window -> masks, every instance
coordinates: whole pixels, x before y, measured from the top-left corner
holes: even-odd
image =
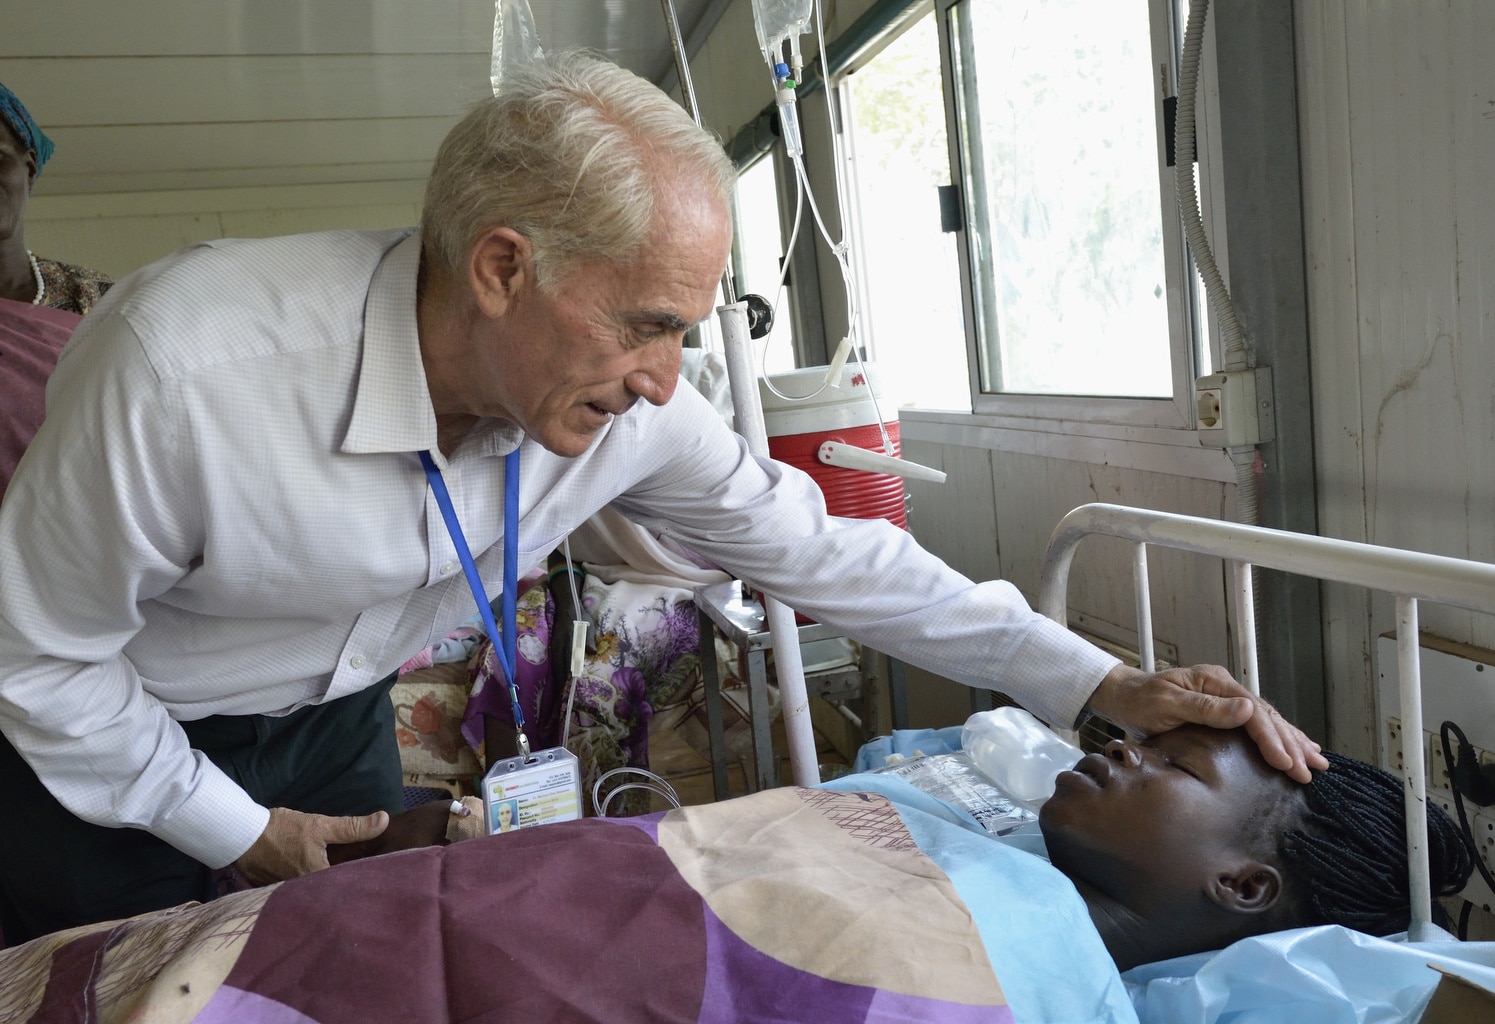
[[[1183,274],[1169,274],[1180,259],[1174,218],[1160,200],[1173,194],[1165,182],[1156,127],[1158,90],[1153,27],[1144,5],[1086,0],[961,0],[947,9],[967,223],[967,238],[980,392],[1168,398],[1176,394],[1176,337],[1189,348]],[[1171,54],[1161,64],[1171,81]]]
[[[854,198],[862,340],[900,405],[971,411],[967,350],[963,322],[957,235],[942,232],[937,187],[950,184],[949,157],[941,83],[937,24],[931,10],[871,57],[859,61],[841,89],[849,140],[846,153]]]
[[[784,372],[795,368],[791,307],[788,284],[780,288],[783,242],[779,216],[778,185],[773,158],[765,155],[740,172],[737,183],[734,216],[734,276],[739,297],[751,293],[759,294],[775,306],[774,326],[769,337],[757,341],[760,371],[770,373]]]

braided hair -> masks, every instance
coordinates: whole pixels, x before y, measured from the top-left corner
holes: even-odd
[[[1307,809],[1300,822],[1283,833],[1277,849],[1285,866],[1291,870],[1306,924],[1338,924],[1377,936],[1407,930],[1411,916],[1403,781],[1379,767],[1325,751],[1331,769],[1317,773],[1303,792]],[[1459,893],[1473,870],[1472,852],[1461,830],[1439,807],[1427,805],[1431,891],[1435,898]]]

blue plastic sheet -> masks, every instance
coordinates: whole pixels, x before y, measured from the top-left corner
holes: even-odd
[[[1295,1020],[1319,1024],[1410,1024],[1418,1020],[1441,976],[1427,965],[1436,963],[1495,990],[1495,943],[1457,941],[1417,943],[1376,938],[1334,925],[1275,933],[1237,942],[1223,951],[1180,958],[1133,969],[1123,976],[1143,1024],[1277,1024]]]

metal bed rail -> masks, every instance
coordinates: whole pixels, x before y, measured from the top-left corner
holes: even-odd
[[[1062,519],[1051,536],[1041,573],[1038,611],[1067,626],[1067,589],[1069,572],[1080,541],[1090,535],[1106,535],[1134,542],[1133,565],[1140,655],[1144,669],[1153,670],[1153,642],[1146,548],[1150,544],[1222,558],[1230,567],[1239,678],[1254,693],[1259,693],[1251,569],[1256,566],[1367,588],[1395,596],[1397,604],[1397,640],[1411,902],[1411,937],[1416,941],[1434,936],[1426,834],[1427,823],[1419,647],[1418,601],[1424,601],[1495,614],[1495,565],[1448,557],[1163,512],[1097,503],[1078,507]]]

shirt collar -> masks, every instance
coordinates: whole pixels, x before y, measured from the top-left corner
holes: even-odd
[[[436,448],[436,422],[421,358],[416,315],[416,289],[421,249],[420,233],[414,231],[387,252],[372,276],[365,306],[363,346],[353,411],[341,450],[346,453],[409,452]]]
[[[414,231],[387,252],[372,277],[366,302],[363,348],[356,395],[351,419],[341,450],[351,454],[437,450],[436,421],[421,357],[416,312],[417,283],[421,250],[420,234]],[[520,446],[524,435],[517,425],[502,420],[482,419],[462,447],[472,446],[479,455],[502,456]]]

